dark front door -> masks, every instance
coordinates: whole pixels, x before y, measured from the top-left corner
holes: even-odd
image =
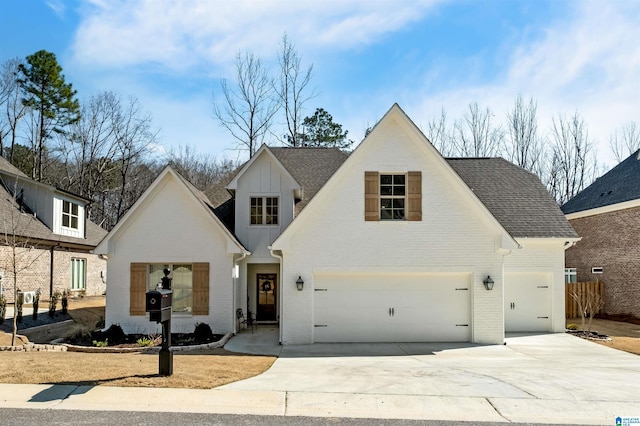
[[[277,311],[276,307],[277,293],[277,274],[257,274],[257,306],[256,321],[277,321]]]

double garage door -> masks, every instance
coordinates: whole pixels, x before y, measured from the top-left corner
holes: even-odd
[[[465,342],[471,340],[471,274],[317,274],[314,278],[315,283],[314,300],[314,342]]]

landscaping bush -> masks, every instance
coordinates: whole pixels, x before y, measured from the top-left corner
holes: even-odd
[[[108,340],[112,345],[117,345],[126,341],[127,337],[122,328],[119,324],[112,324],[104,333],[105,340]],[[96,340],[102,340],[101,338]]]
[[[194,333],[194,337],[196,341],[201,342],[208,342],[213,340],[213,333],[211,328],[208,324],[204,323],[197,323],[195,327]]]

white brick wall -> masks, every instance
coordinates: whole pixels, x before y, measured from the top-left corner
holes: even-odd
[[[210,262],[210,307],[208,316],[173,316],[171,329],[175,332],[192,332],[197,322],[209,323],[215,333],[225,333],[233,331],[235,322],[232,270],[234,257],[227,252],[228,238],[198,202],[169,174],[134,212],[118,231],[111,237],[107,276],[108,280],[106,326],[117,323],[128,333],[158,333],[162,328],[155,323],[150,322],[146,316],[129,316],[130,262],[153,263],[175,263]]]
[[[313,274],[318,270],[392,272],[405,270],[425,272],[473,272],[472,341],[480,343],[502,343],[504,332],[502,285],[502,256],[496,252],[496,240],[501,233],[458,183],[457,178],[423,141],[394,119],[376,128],[364,145],[360,146],[334,178],[316,197],[302,213],[300,217],[275,245],[283,250],[284,258],[283,276],[284,318],[282,322],[283,343],[311,343],[313,334]],[[364,222],[364,171],[402,172],[422,170],[423,218],[422,222]],[[485,290],[482,281],[489,273],[497,283],[491,292]],[[295,281],[300,274],[305,281],[305,291],[295,291]]]

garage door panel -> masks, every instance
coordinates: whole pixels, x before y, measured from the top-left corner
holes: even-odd
[[[505,332],[546,332],[551,331],[551,289],[550,285],[552,274],[539,272],[525,273],[505,272]]]
[[[471,336],[469,274],[461,274],[408,276],[396,275],[319,275],[315,276],[314,309],[314,342],[364,342],[469,341]]]

